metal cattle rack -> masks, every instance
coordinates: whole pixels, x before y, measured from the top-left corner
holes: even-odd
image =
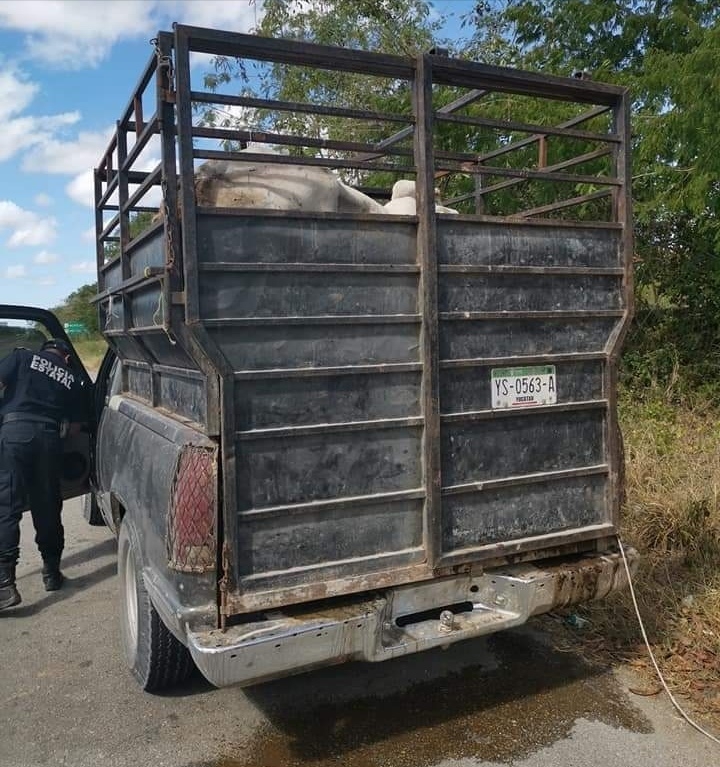
[[[519,560],[602,546],[616,530],[621,494],[622,457],[616,413],[618,355],[632,312],[629,97],[626,89],[585,80],[518,71],[427,53],[410,58],[176,25],[172,32],[162,32],[95,173],[98,299],[105,335],[123,360],[125,391],[186,418],[221,443],[226,560],[224,610],[228,615],[270,605],[430,578],[476,562]],[[244,493],[241,482],[258,469],[245,465],[252,440],[273,438],[261,432],[270,424],[278,439],[391,427],[408,430],[419,451],[418,473],[380,486],[375,483],[322,493]],[[416,181],[417,215],[389,217],[377,228],[368,215],[202,208],[196,201],[194,180],[199,162],[212,160],[322,166],[380,201],[389,199],[392,180],[411,177]],[[591,435],[598,445],[549,460],[517,459],[515,469],[489,473],[457,458],[460,443],[477,454],[480,439],[467,434],[480,427],[497,439],[516,428],[517,411],[497,412],[469,386],[495,368],[551,364],[572,381],[563,400],[534,410],[536,429],[517,438],[551,441],[550,419],[563,418],[567,434]],[[249,569],[235,554],[279,511],[301,515],[371,504],[409,502],[395,552],[352,551],[338,564],[290,557]],[[278,379],[397,374],[416,376],[417,410],[409,403],[404,412],[358,412],[339,424],[307,421],[255,424],[244,421],[241,398]],[[366,301],[361,311],[328,310],[324,287],[310,297],[315,312],[279,309],[273,314],[220,314],[217,280],[278,274],[289,270],[302,281],[322,271],[349,275],[375,296],[381,282],[401,275],[416,293],[407,306],[384,310]],[[575,482],[575,500],[590,493],[603,510],[542,528],[549,521],[513,522],[463,537],[468,510],[444,518],[443,506],[466,496]],[[376,256],[344,263],[309,263],[310,256],[272,263],[230,251],[240,235],[240,220],[258,236],[287,237],[279,231],[290,220],[303,232],[342,228],[392,245],[412,238],[412,259]],[[329,71],[364,82],[365,103],[343,104],[336,98],[301,103],[252,91],[251,76],[240,93],[196,85],[198,54],[255,67],[257,81],[272,68]],[[302,347],[310,325],[324,327],[327,335],[354,324],[379,334],[392,327],[417,340],[417,354],[403,357],[376,348],[352,362],[324,350],[325,361],[287,360],[271,365],[245,355],[244,339],[257,332],[271,346],[279,327]],[[199,118],[216,108],[235,116],[225,125]],[[435,212],[437,187],[459,217]],[[590,491],[576,484],[589,476],[603,480]],[[242,308],[247,290],[238,288],[233,305]]]

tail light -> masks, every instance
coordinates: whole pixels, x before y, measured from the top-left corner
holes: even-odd
[[[167,535],[169,566],[177,571],[201,573],[214,569],[216,562],[217,479],[217,450],[193,446],[185,446],[180,454],[172,486]]]

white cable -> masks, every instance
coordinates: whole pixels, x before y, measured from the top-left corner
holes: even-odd
[[[617,536],[617,540],[627,576],[630,593],[639,625],[646,648],[655,670],[658,678],[674,707],[688,724],[712,741],[720,745],[720,739],[707,731],[693,720],[689,716],[682,708],[670,690],[660,669],[648,639],[645,627],[640,612],[625,551],[619,536]]]

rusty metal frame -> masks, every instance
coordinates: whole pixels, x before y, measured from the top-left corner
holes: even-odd
[[[195,160],[214,159],[298,163],[341,169],[390,171],[417,179],[418,268],[420,295],[418,315],[401,319],[421,323],[421,355],[418,363],[376,366],[384,371],[415,370],[422,374],[423,487],[404,492],[425,498],[424,537],[428,561],[349,579],[286,589],[276,600],[304,601],[323,597],[334,588],[354,592],[430,578],[476,564],[521,559],[540,549],[547,555],[581,549],[589,541],[609,535],[616,529],[620,495],[620,449],[616,415],[617,393],[616,363],[632,312],[631,227],[628,96],[624,88],[518,71],[426,54],[413,59],[177,25],[172,32],[158,33],[159,49],[174,61],[174,84],[157,72],[158,58],[153,54],[144,70],[95,173],[97,252],[100,296],[126,295],[137,287],[126,265],[137,240],[129,241],[129,214],[150,209],[139,204],[148,189],[163,183],[170,215],[165,216],[165,238],[178,248],[168,257],[167,274],[146,276],[163,280],[167,329],[172,328],[207,377],[212,420],[207,432],[218,436],[222,445],[221,504],[229,517],[236,513],[236,464],[243,441],[235,432],[233,389],[235,380],[316,374],[312,371],[233,371],[200,319],[197,277],[197,216],[193,182]],[[512,214],[526,226],[578,226],[559,220],[553,222],[533,219],[608,196],[612,203],[611,220],[592,223],[595,228],[621,228],[624,310],[608,314],[618,319],[604,354],[557,354],[552,359],[606,359],[603,406],[607,408],[608,464],[594,469],[610,476],[612,518],[604,525],[513,542],[505,547],[491,546],[440,558],[438,549],[441,495],[463,491],[462,487],[441,488],[439,434],[447,415],[440,416],[439,381],[440,369],[484,364],[484,359],[440,361],[438,350],[439,321],[491,318],[489,312],[457,317],[438,314],[437,275],[450,267],[438,267],[434,184],[439,175],[469,173],[482,183],[470,194],[455,198],[451,203],[474,199],[478,207],[490,194],[531,181],[594,184],[603,189]],[[190,52],[343,71],[404,80],[413,88],[413,114],[397,114],[204,92],[191,89]],[[288,134],[263,134],[269,141],[290,146],[334,151],[335,157],[290,157],[196,149],[194,138],[258,139],[258,132],[194,126],[191,107],[194,103],[234,105],[405,125],[374,144],[310,139]],[[557,125],[542,125],[457,114],[461,110],[495,91],[584,104],[591,108]],[[435,151],[433,143],[435,125],[442,122],[532,134],[484,154]],[[219,590],[220,612],[224,616],[269,605],[270,592],[236,593],[231,571],[223,572]],[[547,137],[564,137],[596,143],[600,147],[548,166]],[[123,283],[109,291],[104,284],[104,244],[116,238],[118,229]],[[137,171],[132,165],[152,136],[161,134],[162,163],[151,172]],[[489,166],[489,161],[537,143],[536,167]],[[612,175],[571,174],[568,169],[609,155]],[[448,104],[433,108],[433,85],[449,85],[469,90]],[[612,127],[605,133],[575,127],[611,111]],[[157,113],[143,115],[142,95],[155,82]],[[127,310],[121,333],[141,339],[156,328],[131,328]],[[232,548],[234,531],[219,520],[226,547],[218,556],[223,562]],[[504,217],[482,215],[480,206],[471,220],[497,222]],[[523,359],[523,363],[546,362],[547,354]],[[487,187],[482,181],[487,175],[505,179]],[[413,149],[396,146],[412,136]],[[552,274],[552,268],[537,267],[534,273]],[[413,160],[409,166],[392,162],[398,158]],[[263,513],[287,513],[287,508],[279,507]],[[618,268],[592,272],[618,275]],[[217,215],[237,215],[237,211],[213,211]],[[118,205],[109,204],[117,190]],[[128,185],[140,185],[131,196]],[[106,224],[105,213],[116,213]]]

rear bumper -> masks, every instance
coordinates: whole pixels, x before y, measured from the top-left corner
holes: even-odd
[[[270,619],[219,630],[188,632],[188,646],[195,662],[206,678],[215,685],[251,684],[347,660],[380,661],[495,632],[523,624],[531,617],[553,609],[604,597],[611,592],[627,587],[627,577],[619,552],[580,557],[542,566],[527,564],[506,567],[476,575],[465,575],[390,589],[370,599],[359,599],[342,605],[314,606]],[[637,566],[637,553],[631,549],[625,551],[632,571]]]

